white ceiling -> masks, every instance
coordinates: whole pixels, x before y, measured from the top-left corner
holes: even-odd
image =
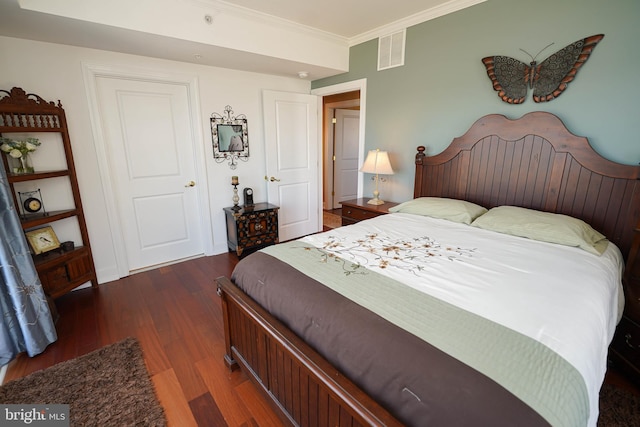
[[[278,17],[350,39],[395,22],[431,9],[442,6],[451,2],[447,0],[333,0],[225,0],[226,2]]]
[[[262,55],[258,52],[247,52],[184,39],[96,23],[59,14],[43,13],[20,7],[20,3],[33,4],[38,0],[0,0],[0,35],[132,54],[270,74],[293,76],[302,70],[309,71],[310,80],[337,74],[336,70],[330,67],[324,68],[316,64],[312,66],[289,59],[278,58]],[[196,5],[204,10],[211,7],[224,7],[226,12],[241,14],[249,12],[254,15],[262,15],[271,25],[298,26],[302,31],[328,35],[344,42],[346,46],[351,46],[430,19],[468,7],[486,0],[361,0],[173,0],[192,7]],[[49,0],[63,8],[72,4],[72,0]],[[143,4],[147,1],[131,0],[127,5]],[[163,13],[154,9],[153,13]],[[195,59],[193,52],[199,53]]]

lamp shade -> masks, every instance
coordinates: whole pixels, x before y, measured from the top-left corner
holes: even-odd
[[[364,163],[360,170],[362,172],[375,174],[390,175],[394,173],[389,160],[388,153],[385,151],[381,151],[378,149],[374,150],[370,150]]]

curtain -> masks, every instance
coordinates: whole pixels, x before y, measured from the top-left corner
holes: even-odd
[[[0,366],[7,364],[20,353],[25,350],[30,357],[39,354],[51,343],[58,339],[44,291],[34,266],[13,200],[3,163],[0,160],[0,314],[2,318],[0,324]]]

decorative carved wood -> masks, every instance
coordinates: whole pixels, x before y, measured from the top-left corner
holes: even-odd
[[[532,112],[515,121],[500,115],[488,115],[478,120],[463,136],[454,139],[451,145],[438,156],[424,157],[419,149],[416,159],[415,197],[426,196],[446,197],[467,200],[489,208],[501,205],[512,205],[569,215],[584,220],[604,234],[627,255],[631,245],[632,233],[640,216],[640,167],[615,163],[602,157],[593,150],[586,138],[576,136],[569,132],[558,117],[546,112]]]

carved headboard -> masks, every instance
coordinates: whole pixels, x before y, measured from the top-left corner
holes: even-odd
[[[630,247],[634,228],[639,225],[640,209],[640,167],[615,163],[602,157],[593,150],[586,138],[573,135],[557,116],[546,112],[531,112],[519,119],[511,120],[501,115],[488,115],[475,122],[465,134],[453,140],[450,146],[437,156],[426,156],[424,147],[417,147],[414,197],[428,196],[464,199],[489,208],[501,205],[512,205],[568,215],[582,219],[604,234],[620,248],[626,260]]]

